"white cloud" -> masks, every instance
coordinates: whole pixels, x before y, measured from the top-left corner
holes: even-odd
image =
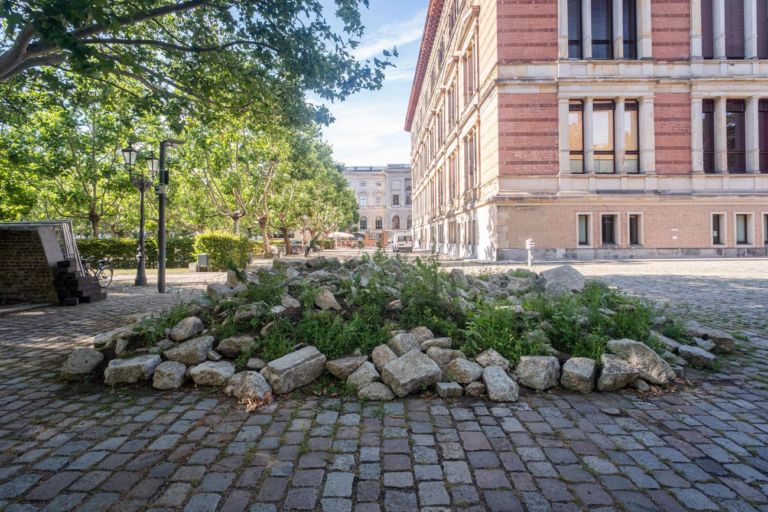
[[[370,40],[360,45],[354,52],[355,57],[359,59],[368,59],[380,54],[384,50],[392,49],[394,47],[401,47],[420,40],[426,16],[426,10],[422,10],[413,17],[407,20],[401,22],[383,25],[375,30],[370,36]]]

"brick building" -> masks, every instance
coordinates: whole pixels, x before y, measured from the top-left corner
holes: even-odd
[[[765,255],[768,242],[768,0],[430,0],[405,126],[412,136],[412,163],[414,182],[414,235],[417,245],[464,257],[499,259],[522,257],[526,238],[535,239],[538,257],[573,258],[693,255]]]
[[[342,173],[355,194],[359,209],[358,231],[366,235],[366,239],[376,242],[383,239],[384,243],[390,241],[394,233],[410,233],[412,226],[412,202],[411,167],[407,164],[390,164],[386,166],[368,166],[346,167]]]

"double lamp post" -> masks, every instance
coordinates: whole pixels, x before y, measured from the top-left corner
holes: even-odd
[[[139,244],[137,256],[137,272],[135,280],[135,286],[147,286],[146,269],[145,232],[145,191],[152,187],[157,177],[157,183],[154,187],[158,198],[158,234],[157,238],[158,256],[158,293],[166,293],[165,273],[166,267],[166,214],[166,191],[169,181],[169,174],[166,167],[167,150],[184,142],[173,139],[167,139],[160,142],[159,159],[152,154],[145,159],[149,176],[144,175],[144,171],[134,172],[134,168],[139,153],[131,144],[122,150],[124,163],[128,171],[132,185],[140,191],[140,211]]]

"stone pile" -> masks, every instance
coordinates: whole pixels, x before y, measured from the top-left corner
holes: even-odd
[[[653,331],[652,336],[664,350],[657,353],[644,343],[628,339],[611,340],[599,361],[582,357],[570,357],[551,348],[550,355],[522,356],[516,365],[491,348],[471,358],[455,347],[450,337],[438,337],[426,327],[394,331],[387,342],[374,348],[370,354],[357,354],[329,361],[315,346],[297,346],[293,352],[270,362],[251,356],[257,346],[256,337],[266,335],[272,323],[268,323],[252,334],[239,334],[218,339],[210,332],[202,318],[226,318],[226,311],[235,311],[229,320],[241,325],[258,318],[300,314],[302,305],[294,296],[296,283],[311,282],[319,287],[312,306],[321,311],[343,311],[349,309],[340,284],[342,279],[352,279],[356,286],[366,288],[379,271],[395,278],[403,274],[396,259],[380,265],[370,262],[341,263],[333,258],[275,260],[273,269],[262,269],[258,273],[228,274],[226,283],[208,285],[208,298],[188,305],[188,316],[166,331],[164,338],[149,346],[132,347],[139,323],[118,328],[94,337],[93,348],[80,348],[71,353],[61,370],[62,379],[73,381],[86,379],[101,372],[106,385],[149,383],[158,390],[175,390],[190,382],[196,385],[221,387],[228,396],[251,401],[267,401],[275,394],[285,394],[314,382],[327,371],[365,400],[390,400],[432,388],[440,397],[485,397],[494,401],[516,401],[520,386],[543,392],[558,386],[578,392],[612,391],[631,386],[640,390],[669,385],[675,378],[684,376],[684,366],[711,368],[716,366],[716,352],[732,352],[736,341],[727,333],[690,322],[685,326],[693,344],[684,344]],[[520,315],[534,314],[523,309],[520,297],[535,290],[552,295],[579,293],[585,286],[584,276],[567,264],[536,274],[522,270],[480,278],[467,275],[455,268],[448,276],[456,285],[453,299],[466,311],[476,307],[468,300],[479,296],[505,301]],[[274,276],[279,271],[285,278],[288,290],[273,307],[243,299],[252,283],[258,286],[267,273]],[[394,313],[402,309],[398,286],[380,286],[388,296],[386,310]],[[547,334],[541,329],[530,330],[525,336],[548,347]],[[235,360],[239,359],[246,370],[237,372]]]

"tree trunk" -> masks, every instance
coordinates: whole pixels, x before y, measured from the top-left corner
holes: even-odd
[[[234,235],[239,235],[240,233],[240,216],[238,215],[233,215],[232,218],[233,224],[232,231]]]
[[[286,227],[282,227],[281,229],[285,246],[286,255],[291,255],[292,253],[291,241],[288,235],[288,228]]]
[[[271,253],[269,233],[268,232],[268,215],[264,215],[259,218],[258,222],[262,233],[263,241],[263,248],[265,255],[269,255]]]
[[[94,212],[90,212],[88,218],[89,222],[91,226],[91,230],[93,238],[98,238],[99,231],[99,227],[100,215]]]

